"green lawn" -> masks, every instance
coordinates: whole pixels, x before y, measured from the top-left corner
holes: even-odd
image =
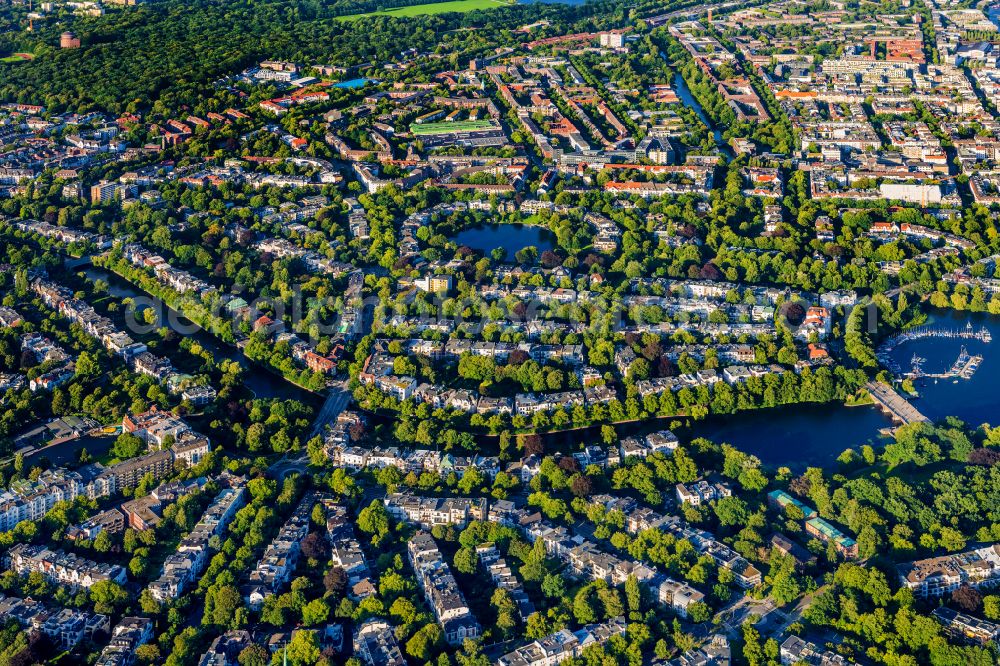
[[[467,12],[476,10],[491,9],[506,6],[512,3],[502,0],[444,0],[446,1],[395,8],[386,10],[337,17],[341,20],[353,20],[364,16],[381,15],[400,17],[409,17],[421,15],[437,14],[451,12]]]
[[[29,54],[16,53],[11,55],[0,58],[0,62],[7,63],[16,63],[31,61],[34,57]]]

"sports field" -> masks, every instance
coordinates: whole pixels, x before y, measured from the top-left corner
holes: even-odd
[[[492,9],[512,4],[501,0],[444,0],[446,1],[415,5],[353,15],[337,17],[341,20],[353,20],[365,16],[382,15],[398,17],[406,17],[454,12],[468,12],[476,10]]]
[[[441,122],[419,124],[414,124],[410,126],[410,130],[415,136],[466,132],[487,130],[496,127],[495,123],[489,120],[479,121],[470,121]]]

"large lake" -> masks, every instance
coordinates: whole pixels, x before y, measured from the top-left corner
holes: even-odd
[[[539,253],[553,249],[556,241],[555,236],[545,228],[535,225],[513,224],[491,224],[469,227],[456,234],[453,240],[460,246],[467,246],[488,256],[497,248],[502,248],[506,250],[506,256],[505,261],[513,261],[517,251],[526,247],[533,246],[537,248]]]
[[[878,430],[892,423],[874,407],[847,407],[840,405],[801,405],[751,412],[720,418],[711,418],[688,429],[690,436],[702,436],[717,442],[727,442],[758,457],[767,464],[794,467],[831,465],[843,450],[879,440]],[[993,342],[985,343],[974,339],[928,338],[901,343],[890,355],[903,370],[909,370],[911,358],[915,355],[925,359],[923,367],[927,373],[946,372],[956,360],[964,344],[969,354],[980,354],[985,358],[971,379],[944,380],[922,379],[914,382],[920,396],[912,401],[915,407],[935,422],[953,415],[974,427],[986,422],[1000,425],[1000,375],[996,355],[1000,349],[1000,318],[985,314],[934,310],[927,326],[963,330],[970,321],[975,329],[986,328],[991,331]]]
[[[769,467],[786,466],[800,472],[807,466],[835,467],[837,457],[847,448],[857,449],[866,442],[878,447],[888,441],[880,436],[880,430],[895,425],[875,406],[848,407],[838,403],[793,405],[710,417],[702,421],[687,423],[676,432],[684,443],[701,436],[718,443],[728,443],[759,458]],[[911,402],[934,422],[954,415],[975,428],[985,422],[1000,424],[1000,377],[996,357],[1000,350],[1000,317],[983,314],[934,311],[927,326],[963,330],[970,321],[975,330],[985,327],[992,333],[993,342],[987,343],[976,340],[948,338],[929,338],[902,343],[893,351],[892,357],[903,370],[908,370],[914,353],[924,359],[924,370],[931,373],[944,372],[956,361],[963,344],[970,355],[983,355],[983,361],[971,379],[941,380],[926,379],[915,382],[920,396]],[[546,440],[553,449],[575,450],[581,443],[597,440],[600,436],[598,428],[548,435]],[[671,418],[622,425],[617,428],[620,436],[639,435],[670,427]]]

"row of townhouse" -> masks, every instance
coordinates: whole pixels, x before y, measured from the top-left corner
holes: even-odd
[[[442,628],[446,642],[451,645],[462,645],[466,639],[474,639],[481,635],[481,627],[471,611],[449,567],[430,534],[419,530],[406,545],[409,562],[413,569],[426,600]]]
[[[152,640],[154,635],[154,624],[151,619],[142,617],[123,617],[111,632],[111,638],[107,646],[103,649],[93,666],[132,666],[136,661],[136,649]]]
[[[534,303],[546,305],[560,305],[589,302],[594,296],[594,292],[576,290],[566,287],[556,287],[552,288],[533,285],[529,284],[519,285],[492,284],[478,287],[477,295],[488,301],[495,301],[510,297],[520,303],[524,303],[530,307]]]
[[[426,472],[444,475],[455,473],[461,476],[467,469],[475,469],[494,479],[500,470],[500,459],[495,456],[453,456],[452,454],[422,449],[401,449],[397,447],[381,447],[365,448],[357,446],[344,446],[338,443],[328,443],[325,450],[333,465],[358,470],[373,468],[395,467],[405,474],[411,472],[418,474]]]
[[[653,333],[662,336],[673,336],[678,333],[685,332],[697,337],[708,337],[717,338],[725,336],[731,338],[743,336],[755,338],[774,334],[774,324],[770,321],[751,322],[741,323],[715,323],[708,321],[686,322],[671,323],[667,320],[656,324],[643,322],[629,325],[622,325],[618,330],[625,334],[632,333],[636,334]]]
[[[537,521],[523,528],[527,539],[532,543],[541,541],[547,555],[560,560],[567,564],[575,575],[596,580],[601,579],[613,585],[622,585],[630,575],[634,575],[642,581],[648,581],[656,575],[652,570],[637,562],[624,560],[612,554],[600,551],[594,544],[579,536],[573,537],[564,526],[553,526],[543,521]]]
[[[1000,640],[1000,624],[992,622],[963,613],[958,612],[953,609],[943,606],[934,609],[931,615],[942,624],[945,634],[951,638],[960,642],[977,644],[985,647],[988,643]]]
[[[695,528],[678,517],[663,515],[647,507],[640,507],[626,515],[626,530],[633,535],[648,529],[657,529],[671,534],[675,537],[690,542],[699,553],[710,556],[718,565],[731,571],[736,581],[742,588],[747,589],[757,586],[762,582],[762,574],[755,566],[734,550],[717,539],[709,532]]]
[[[501,318],[471,322],[445,318],[437,315],[429,316],[406,316],[399,314],[390,318],[386,325],[397,331],[405,332],[405,335],[417,335],[428,332],[449,335],[457,331],[472,337],[480,337],[484,327],[488,324],[503,334],[522,335],[529,341],[539,340],[551,335],[581,334],[587,330],[584,322],[569,322],[531,317],[524,319]]]
[[[200,296],[204,296],[211,292],[216,291],[215,287],[185,271],[173,267],[162,257],[154,254],[137,244],[129,244],[122,247],[122,256],[136,267],[152,271],[161,283],[179,293],[195,293]]]
[[[105,615],[69,608],[54,609],[30,598],[5,597],[0,593],[0,617],[16,621],[23,629],[43,634],[49,637],[58,648],[65,651],[71,650],[85,639],[93,641],[110,632],[109,618]]]
[[[976,246],[973,242],[953,234],[921,225],[906,223],[898,224],[891,222],[874,222],[866,234],[874,237],[902,235],[933,240],[963,250],[970,250]]]
[[[482,521],[487,519],[488,507],[486,498],[472,498],[450,497],[444,498],[422,497],[407,493],[391,493],[384,498],[383,502],[389,514],[396,519],[412,522],[427,528],[439,525],[453,525],[462,528],[472,521]]]
[[[373,386],[379,390],[401,401],[411,399],[431,406],[436,409],[451,409],[462,412],[484,414],[503,413],[527,416],[537,413],[608,402],[617,398],[617,391],[612,387],[601,385],[587,387],[583,389],[542,394],[530,393],[519,393],[514,398],[481,396],[477,392],[460,389],[454,389],[427,383],[419,384],[413,376],[392,374],[392,357],[386,354],[369,356],[359,377],[361,383]]]
[[[677,437],[670,430],[661,430],[642,436],[627,437],[621,441],[617,447],[605,448],[598,445],[588,445],[581,451],[573,453],[572,457],[584,468],[593,465],[603,468],[613,467],[630,458],[646,458],[655,453],[667,455],[672,453],[680,443]],[[540,472],[541,465],[544,459],[536,455],[530,455],[509,465],[507,471],[520,477],[523,483],[527,483]]]
[[[622,296],[622,304],[627,307],[637,306],[659,308],[664,314],[676,317],[683,315],[692,315],[707,319],[713,312],[720,312],[724,314],[732,321],[737,321],[743,318],[753,321],[769,321],[773,319],[774,309],[770,304],[764,305],[721,302],[717,300],[701,298],[684,298],[672,294],[662,295],[638,294],[626,294]]]
[[[703,479],[690,483],[678,483],[675,487],[676,496],[679,504],[687,503],[693,506],[698,506],[724,498],[732,496],[732,491],[728,484],[720,481],[711,482]]]
[[[187,536],[182,539],[175,552],[169,556],[164,563],[160,577],[151,583],[148,588],[152,597],[159,602],[163,602],[179,598],[201,573],[208,562],[211,549],[210,544],[211,537],[221,535],[237,512],[244,505],[245,489],[242,485],[223,489],[206,510],[199,521]]]
[[[547,554],[566,563],[574,575],[591,580],[602,580],[613,586],[623,585],[630,576],[652,591],[659,601],[683,617],[687,616],[691,604],[704,602],[705,595],[686,584],[657,573],[651,568],[639,562],[625,559],[601,550],[594,544],[579,536],[572,537],[567,529],[561,526],[554,527],[540,520],[523,527],[526,536],[532,543],[541,540]]]
[[[804,299],[805,295],[786,288],[755,286],[748,286],[733,282],[706,280],[683,280],[668,278],[643,277],[631,279],[629,288],[632,293],[647,293],[672,294],[679,297],[694,299],[709,299],[724,302],[732,291],[745,298],[752,294],[755,303],[776,305],[779,300]]]
[[[373,351],[387,352],[390,346],[398,346],[400,353],[407,355],[424,355],[435,361],[457,361],[465,354],[481,357],[491,358],[499,362],[505,362],[516,352],[540,363],[549,362],[561,362],[570,365],[579,365],[584,363],[584,350],[582,345],[518,343],[497,342],[451,338],[445,342],[413,338],[401,340],[378,339],[373,345]]]
[[[733,385],[744,382],[753,377],[761,378],[770,374],[781,375],[788,370],[776,364],[767,365],[759,364],[744,365],[740,363],[723,367],[721,379],[729,385]],[[676,380],[658,383],[654,385],[679,389],[686,385],[712,384],[719,380],[719,373],[713,369],[698,372],[673,378],[660,378],[666,380]],[[615,362],[623,377],[627,377],[633,362],[638,358],[635,352],[629,346],[624,346],[616,352]],[[680,357],[680,353],[669,354],[675,360]]]
[[[791,635],[780,645],[780,654],[781,664],[788,666],[800,664],[810,664],[818,666],[848,666],[854,663],[842,655],[824,649],[795,635]]]
[[[61,468],[46,470],[35,480],[19,480],[10,484],[8,490],[0,492],[0,531],[9,531],[22,521],[38,521],[58,502],[71,502],[79,497],[94,499],[111,496],[127,488],[134,488],[149,474],[156,481],[172,473],[178,464],[183,465],[188,463],[187,459],[170,449],[153,452],[107,467],[97,463],[72,471]]]
[[[509,594],[517,609],[519,615],[524,622],[531,613],[535,612],[535,608],[529,599],[521,584],[501,555],[495,544],[491,543],[485,543],[477,546],[476,551],[480,562],[487,572],[496,587],[504,590]]]
[[[731,386],[748,381],[752,378],[762,378],[768,375],[780,376],[789,370],[777,364],[764,365],[759,363],[755,365],[734,365],[723,368],[722,373],[722,379]]]
[[[719,374],[715,369],[709,368],[692,373],[683,374],[673,377],[661,377],[638,381],[634,384],[640,396],[644,398],[649,395],[654,395],[667,392],[676,392],[686,388],[692,389],[703,386],[709,387],[721,381]]]
[[[286,239],[266,237],[256,243],[256,250],[262,254],[266,253],[279,258],[291,258],[298,259],[306,269],[312,272],[320,272],[338,274],[343,271],[343,265],[323,255],[316,251],[303,248]]]
[[[372,573],[363,550],[354,530],[353,522],[346,507],[331,501],[324,501],[326,512],[326,537],[331,546],[331,566],[341,568],[347,577],[351,598],[359,600],[371,595],[376,591],[372,578]]]
[[[72,589],[89,588],[99,581],[110,581],[123,584],[127,581],[125,569],[119,565],[95,562],[72,553],[50,549],[42,545],[26,544],[17,544],[9,549],[4,558],[5,565],[12,571],[20,575],[27,575],[31,573],[39,573],[51,582],[66,586]]]
[[[569,660],[580,658],[584,650],[590,647],[604,645],[611,637],[625,635],[626,623],[623,617],[611,618],[606,623],[586,625],[577,631],[564,629],[532,642],[502,656],[495,662],[495,666],[555,666]]]
[[[59,226],[36,220],[22,220],[13,222],[13,226],[22,231],[35,234],[52,239],[64,244],[78,244],[89,243],[94,245],[99,250],[105,250],[112,247],[114,242],[108,236],[98,235],[82,230]]]
[[[172,393],[180,393],[182,398],[197,404],[204,404],[215,399],[216,391],[208,386],[191,386],[190,377],[177,372],[168,358],[156,356],[149,352],[145,344],[135,341],[126,333],[118,329],[109,318],[101,316],[85,301],[74,298],[69,289],[51,281],[36,279],[32,284],[32,288],[48,306],[70,321],[79,324],[85,333],[99,341],[110,354],[121,357],[129,368],[137,373],[147,375],[166,385]]]
[[[230,630],[214,639],[207,650],[198,661],[198,666],[238,666],[240,653],[252,644],[252,638],[250,632],[245,630]]]
[[[646,458],[655,453],[660,453],[666,455],[670,454],[679,446],[679,441],[675,434],[665,429],[646,434],[641,437],[628,437],[622,440],[619,445],[619,453],[623,461],[633,457],[638,458]],[[590,451],[591,447],[587,447],[586,451]]]
[[[256,610],[262,606],[266,598],[278,593],[289,581],[298,563],[300,552],[300,544],[309,532],[311,512],[317,501],[317,494],[307,493],[271,542],[250,574],[243,590],[243,596],[250,608]]]
[[[135,341],[115,326],[111,320],[98,314],[89,304],[82,300],[74,298],[71,290],[57,283],[39,278],[32,282],[32,288],[47,306],[55,310],[62,316],[79,325],[86,334],[100,341],[110,353],[126,358],[136,355],[147,350],[146,345]]]
[[[963,552],[925,559],[899,565],[898,572],[901,583],[921,598],[935,598],[947,595],[964,585],[979,589],[988,589],[1000,584],[1000,544],[994,544]]]

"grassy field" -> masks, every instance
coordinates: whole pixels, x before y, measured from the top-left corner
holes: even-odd
[[[406,17],[453,12],[467,12],[477,10],[492,9],[508,5],[512,3],[502,0],[446,0],[444,1],[396,8],[380,11],[337,17],[341,20],[353,20],[365,16],[382,15],[398,17]]]
[[[12,63],[25,62],[34,59],[34,57],[32,54],[20,53],[16,53],[11,55],[0,58],[0,62],[7,63]]]

